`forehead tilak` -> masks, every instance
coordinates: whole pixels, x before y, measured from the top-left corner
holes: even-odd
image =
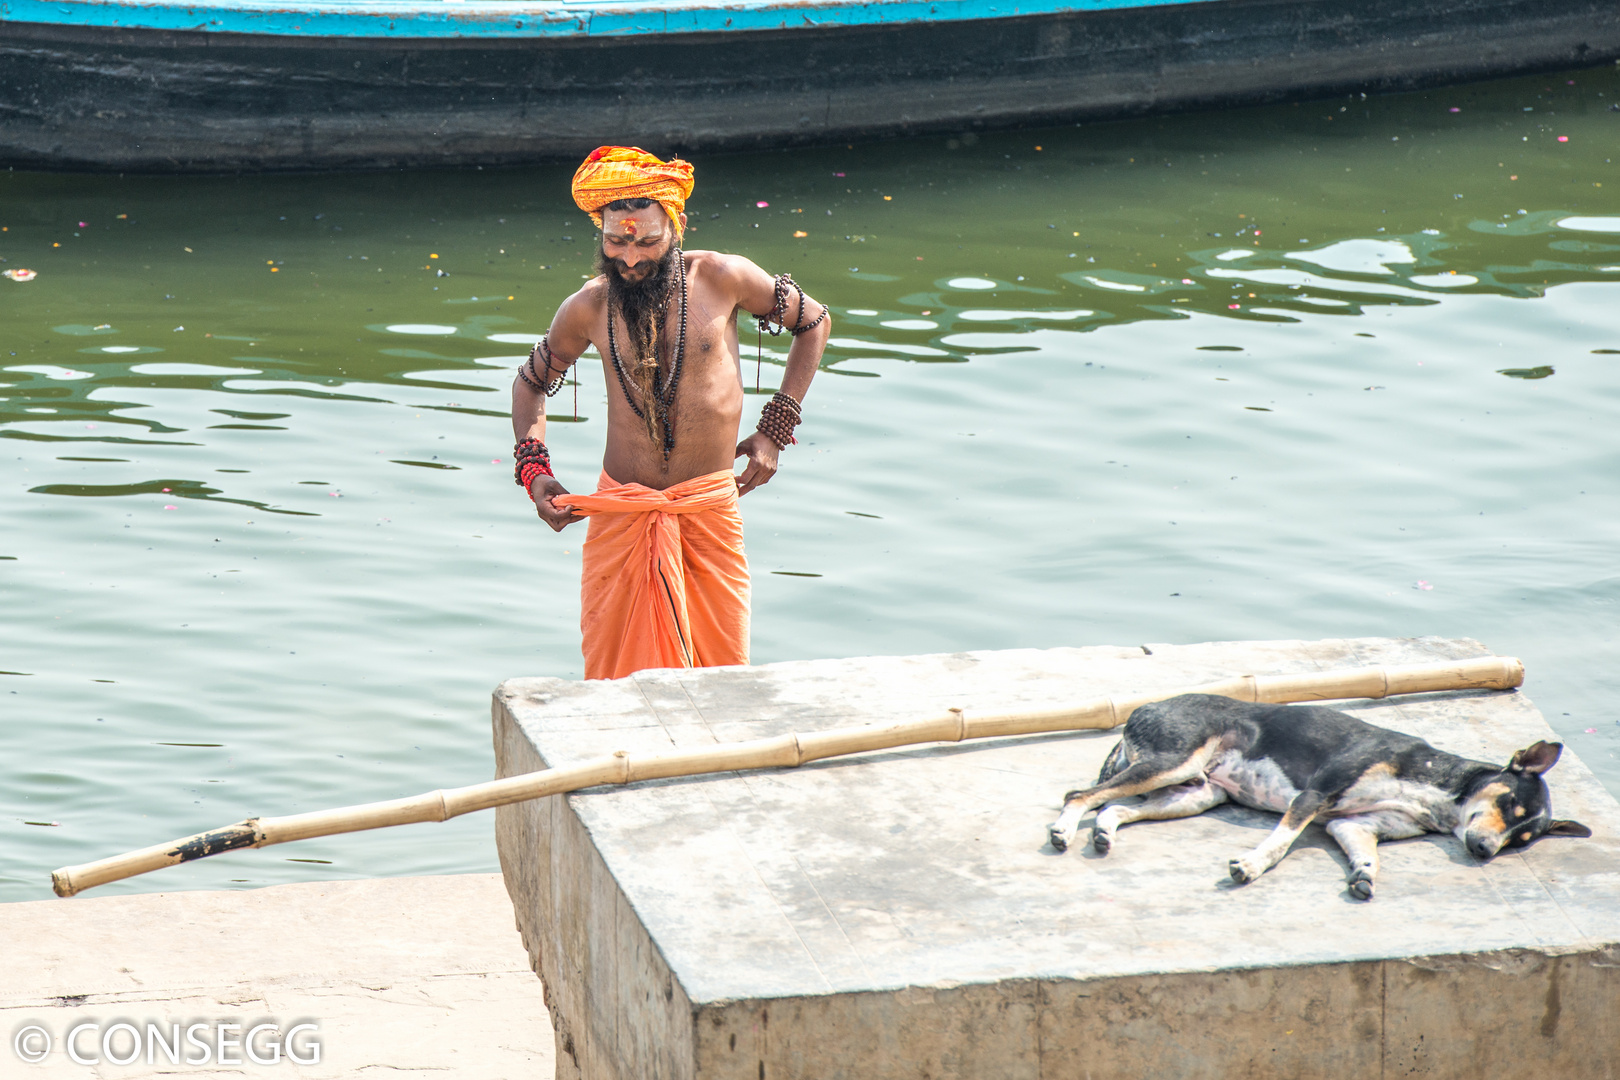
[[[622,217],[610,223],[604,216],[603,227],[603,235],[617,235],[658,239],[664,234],[668,219],[662,216],[644,221],[627,213]]]
[[[637,241],[660,243],[665,237],[666,233],[655,226],[648,226],[632,221],[615,226],[604,228],[603,235],[605,239],[616,242]]]

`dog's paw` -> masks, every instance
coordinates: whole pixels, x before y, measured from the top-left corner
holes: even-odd
[[[1245,859],[1235,858],[1229,861],[1229,872],[1233,881],[1241,886],[1251,883],[1259,877],[1261,872],[1252,867]]]
[[[1097,828],[1094,832],[1092,839],[1092,847],[1098,855],[1106,855],[1110,853],[1113,843],[1113,834]]]
[[[1065,852],[1068,847],[1069,839],[1061,824],[1054,823],[1048,828],[1049,841],[1054,849],[1059,852]]]
[[[1350,892],[1355,898],[1365,901],[1372,899],[1374,892],[1374,884],[1370,873],[1365,870],[1357,870],[1351,876],[1348,887]]]

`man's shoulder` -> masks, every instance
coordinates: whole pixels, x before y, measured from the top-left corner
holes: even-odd
[[[693,276],[700,275],[713,281],[729,284],[740,290],[749,276],[764,273],[759,266],[744,256],[708,250],[683,251]]]
[[[579,289],[564,300],[559,308],[559,312],[576,315],[584,315],[605,309],[607,293],[607,281],[603,275],[598,274],[582,284]]]
[[[590,302],[599,302],[605,299],[607,291],[607,277],[602,274],[598,274],[585,281],[575,293],[570,296],[569,300],[581,299]]]

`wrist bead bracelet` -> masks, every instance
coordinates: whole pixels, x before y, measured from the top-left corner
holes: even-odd
[[[527,437],[518,441],[514,447],[514,482],[527,491],[539,475],[554,476],[551,466],[549,453],[543,442],[532,437]]]
[[[779,391],[764,406],[756,430],[767,437],[780,449],[797,442],[794,431],[802,419],[800,403],[790,395]]]

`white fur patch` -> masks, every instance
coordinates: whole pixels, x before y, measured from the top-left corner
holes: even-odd
[[[1333,817],[1369,817],[1369,824],[1376,823],[1381,838],[1396,839],[1395,829],[1412,827],[1397,825],[1395,819],[1403,817],[1415,826],[1415,830],[1402,832],[1401,836],[1414,836],[1424,831],[1450,832],[1457,825],[1458,811],[1452,794],[1436,786],[1391,776],[1387,772],[1369,770],[1368,775],[1363,776],[1340,797],[1333,812]]]
[[[1210,782],[1225,790],[1233,801],[1252,808],[1282,813],[1299,793],[1280,768],[1269,759],[1252,760],[1244,757],[1241,751],[1233,749],[1222,753],[1208,768],[1207,775]]]
[[[1411,814],[1401,810],[1384,809],[1370,811],[1339,817],[1329,825],[1329,832],[1333,832],[1332,826],[1341,821],[1348,825],[1360,826],[1369,829],[1380,840],[1400,840],[1422,835],[1429,830],[1415,820]]]

